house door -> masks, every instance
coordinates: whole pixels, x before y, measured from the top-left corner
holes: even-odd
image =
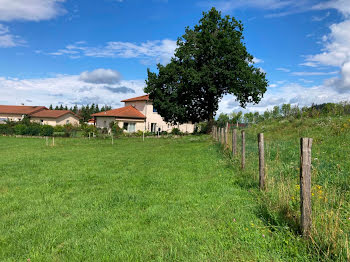
[[[156,125],[158,124],[154,123],[151,123],[151,132],[155,133],[157,130],[156,129]]]

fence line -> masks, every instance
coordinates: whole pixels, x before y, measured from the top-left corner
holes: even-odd
[[[311,158],[312,138],[301,138],[300,141],[300,208],[301,212],[300,223],[301,230],[304,237],[310,237],[311,235],[312,222],[311,217]],[[230,127],[232,130],[232,139],[231,143],[232,147],[232,156],[234,157],[237,153],[237,130],[234,126],[226,125],[226,128],[219,127],[215,127],[216,132],[213,132],[213,138],[223,145],[225,149],[230,147],[229,139]],[[259,159],[259,187],[262,191],[266,189],[266,172],[265,161],[264,138],[264,134],[259,132],[257,144],[259,155],[258,159]],[[245,130],[241,130],[241,169],[245,169],[246,161],[246,143]]]

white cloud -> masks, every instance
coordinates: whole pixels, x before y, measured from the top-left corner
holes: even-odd
[[[319,3],[312,8],[317,9],[328,9],[332,8],[337,10],[345,16],[345,20],[339,23],[332,24],[330,27],[330,34],[322,36],[322,41],[323,47],[322,52],[314,55],[310,55],[306,57],[306,61],[302,65],[314,67],[323,66],[340,67],[340,77],[330,79],[326,80],[325,85],[334,88],[340,92],[344,92],[350,89],[350,72],[349,68],[350,62],[350,17],[350,4],[348,0],[333,0],[327,2]]]
[[[80,80],[87,83],[100,84],[115,84],[121,81],[121,75],[118,71],[110,69],[105,69],[99,68],[101,69],[97,69],[90,72],[86,71],[81,73],[79,79]]]
[[[101,84],[87,83],[80,80],[80,75],[58,75],[54,77],[34,79],[21,79],[0,77],[0,104],[13,104],[17,105],[23,103],[33,105],[41,105],[48,106],[51,104],[56,105],[62,103],[68,105],[93,103],[97,103],[101,105],[107,104],[116,107],[124,105],[120,101],[124,99],[144,94],[143,89],[145,85],[144,80],[122,80],[115,84]],[[31,99],[31,103],[27,101]]]
[[[17,46],[22,45],[25,43],[24,41],[20,39],[21,38],[10,33],[10,31],[8,27],[1,24],[0,25],[0,48],[4,48],[13,47]]]
[[[20,20],[35,21],[48,20],[53,18],[66,12],[60,4],[66,0],[0,0],[0,21],[7,21]]]
[[[255,64],[259,63],[263,63],[265,62],[261,59],[255,57],[254,56],[253,61]]]
[[[147,41],[139,44],[135,43],[115,41],[109,42],[102,46],[95,46],[97,47],[88,46],[83,41],[68,45],[64,48],[54,52],[48,53],[49,54],[57,56],[71,54],[73,53],[80,56],[97,57],[122,58],[139,58],[144,63],[149,63],[154,61],[163,63],[168,63],[173,55],[176,48],[176,41],[165,39],[161,40]]]
[[[331,9],[335,9],[340,12],[344,15],[346,16],[350,15],[350,7],[349,0],[331,0],[329,1],[320,3],[312,7],[317,10]]]
[[[219,9],[226,12],[227,11],[231,11],[235,9],[244,8],[257,8],[273,10],[274,9],[278,9],[289,6],[291,5],[291,1],[277,0],[263,0],[265,1],[257,0],[222,0],[220,1],[216,1],[215,4],[211,1],[204,1],[200,2],[200,5],[209,7],[213,5],[213,4]]]
[[[256,105],[248,105],[246,109],[243,110],[233,96],[227,95],[221,100],[218,114],[222,112],[227,113],[234,111],[256,111],[263,112],[268,109],[272,109],[274,105],[275,106],[279,106],[285,103],[289,103],[294,105],[305,106],[309,106],[314,103],[318,104],[330,102],[339,102],[343,101],[350,100],[350,93],[340,93],[332,87],[323,85],[310,87],[305,87],[299,84],[295,83],[287,83],[279,88],[274,90],[268,89],[260,103]]]
[[[330,72],[293,72],[290,74],[297,76],[316,76],[333,75],[338,74],[338,71],[334,71]]]
[[[281,68],[276,68],[276,70],[284,72],[290,72],[291,70],[287,68],[279,67]]]

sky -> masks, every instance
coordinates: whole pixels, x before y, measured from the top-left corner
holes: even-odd
[[[262,101],[256,105],[249,104],[245,111],[262,111],[287,103],[302,106],[331,102],[350,101],[350,0],[333,0],[329,1],[303,0],[294,1],[288,0],[87,0],[0,0],[0,104],[11,105],[66,105],[107,104],[116,107],[124,106],[121,100],[144,94],[143,90],[147,76],[147,67],[156,72],[156,63],[167,64],[174,53],[177,38],[183,35],[187,26],[192,27],[197,24],[203,13],[214,6],[225,15],[233,16],[244,24],[244,41],[248,50],[255,58],[255,65],[265,71],[269,85]],[[218,113],[227,113],[242,110],[233,95],[227,95],[221,100]]]

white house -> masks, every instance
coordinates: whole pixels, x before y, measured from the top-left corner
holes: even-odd
[[[119,126],[124,129],[128,132],[145,131],[155,132],[162,131],[171,132],[173,128],[179,128],[181,132],[188,133],[194,133],[194,124],[190,123],[181,124],[177,125],[173,125],[165,122],[161,116],[156,111],[153,107],[152,101],[150,100],[148,95],[144,95],[142,96],[136,97],[120,101],[125,103],[124,107],[98,113],[92,115],[95,120],[95,125],[100,128],[108,128],[111,122],[117,121]]]

